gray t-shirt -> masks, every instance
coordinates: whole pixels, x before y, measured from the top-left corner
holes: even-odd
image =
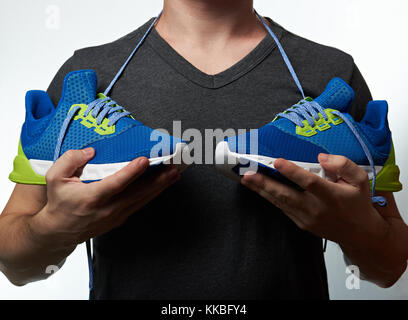
[[[96,299],[253,299],[328,299],[327,279],[321,239],[301,230],[277,208],[253,192],[219,174],[213,164],[192,165],[183,175],[181,180],[144,208],[132,215],[124,225],[94,240],[94,289],[91,296]],[[181,121],[182,129],[194,128],[200,130],[221,128],[247,129],[258,128],[273,120],[274,115],[297,102],[301,97],[273,40],[269,35],[245,58],[224,72],[211,76],[198,70],[171,48],[154,29],[137,53],[112,91],[111,97],[130,111],[136,119],[153,128],[163,128],[172,133],[173,121]],[[356,99],[351,114],[360,119],[371,95],[351,56],[336,49],[320,45],[295,35],[272,22],[272,28],[280,40],[290,58],[308,96],[317,97],[333,77],[341,77],[356,90]],[[82,69],[94,69],[99,76],[99,90],[103,92],[153,20],[119,40],[105,45],[78,50],[59,70],[48,91],[54,103],[58,104],[64,76],[70,71]]]

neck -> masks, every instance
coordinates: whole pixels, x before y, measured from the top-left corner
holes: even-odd
[[[225,41],[232,37],[252,37],[257,33],[264,33],[263,29],[253,12],[253,0],[164,0],[164,7],[162,15],[156,29],[164,38],[173,39],[181,37],[186,41],[192,41],[204,44],[207,42],[221,41]]]
[[[265,29],[253,13],[253,0],[164,0],[163,13],[155,29],[168,44],[191,64],[203,72],[210,75],[217,74],[227,69],[241,60],[253,50],[262,40],[266,34]]]

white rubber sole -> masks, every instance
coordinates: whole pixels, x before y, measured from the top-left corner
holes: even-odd
[[[121,163],[97,164],[87,164],[84,168],[80,180],[85,181],[94,181],[103,179],[115,173],[123,168],[131,162],[119,162]],[[186,169],[187,165],[183,163],[182,159],[184,154],[189,152],[187,145],[184,143],[179,143],[176,145],[176,149],[173,154],[166,156],[154,158],[149,159],[150,166],[154,166],[162,163],[166,165],[174,164],[180,171],[184,171]],[[53,161],[30,159],[29,162],[34,172],[39,175],[44,177],[53,164]]]
[[[259,163],[269,168],[276,170],[273,164],[276,158],[267,157],[258,155],[242,154],[231,152],[227,142],[224,141],[217,144],[215,155],[215,161],[217,169],[224,175],[234,180],[240,180],[240,176],[233,170],[238,164],[246,165],[250,162],[252,164]],[[292,161],[296,165],[325,179],[327,179],[324,169],[320,165],[319,163],[312,163]],[[360,166],[368,175],[370,180],[373,178],[373,172],[371,166]],[[375,166],[376,173],[377,175],[382,170],[383,166]],[[249,171],[256,171],[257,168],[250,167]]]

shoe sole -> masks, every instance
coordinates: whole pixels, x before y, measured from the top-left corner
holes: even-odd
[[[123,168],[131,162],[119,162],[121,163],[97,164],[88,164],[84,167],[80,180],[89,182],[94,181],[101,180],[115,173]],[[167,165],[174,164],[180,171],[184,171],[188,166],[182,162],[183,156],[186,153],[188,153],[188,146],[184,143],[179,143],[176,145],[176,149],[173,154],[161,157],[151,158],[149,159],[150,167],[158,166],[162,164]],[[35,173],[44,177],[53,164],[53,161],[30,159],[28,160],[31,166],[31,167]]]
[[[215,155],[215,161],[217,169],[224,175],[229,178],[234,180],[239,181],[244,174],[249,171],[253,172],[256,171],[289,183],[291,182],[281,175],[275,168],[273,164],[277,158],[273,158],[259,155],[241,154],[233,152],[230,150],[227,142],[224,141],[217,144]],[[296,165],[310,172],[311,172],[324,179],[329,180],[319,163],[314,163],[291,161]],[[358,166],[361,168],[368,174],[370,180],[373,178],[373,171],[371,166]],[[375,166],[377,176],[382,169],[383,166]]]

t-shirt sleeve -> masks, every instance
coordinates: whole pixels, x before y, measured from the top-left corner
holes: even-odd
[[[367,84],[360,71],[356,65],[354,64],[352,75],[350,81],[350,85],[353,89],[355,93],[355,97],[353,102],[350,108],[350,113],[358,122],[362,119],[366,111],[366,107],[368,102],[372,101],[372,96]]]

